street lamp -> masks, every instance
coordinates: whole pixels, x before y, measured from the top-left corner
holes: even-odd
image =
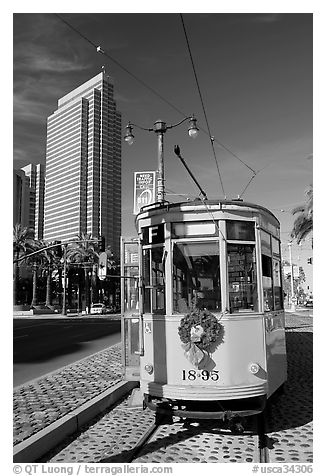
[[[63,276],[64,274],[63,281],[63,289],[62,308],[62,315],[67,315],[66,299],[67,289],[67,244],[63,244],[63,257],[61,260],[63,263]]]
[[[158,168],[157,191],[157,198],[158,202],[163,202],[165,198],[164,171],[164,147],[163,136],[167,130],[178,126],[187,120],[189,120],[188,134],[192,138],[196,138],[198,134],[199,130],[194,115],[185,118],[176,124],[168,125],[162,120],[157,120],[152,128],[144,128],[137,125],[129,122],[126,128],[126,133],[123,139],[130,145],[132,145],[134,141],[133,128],[136,127],[143,130],[156,132],[158,139]]]

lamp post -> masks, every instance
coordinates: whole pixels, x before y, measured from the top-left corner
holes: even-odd
[[[67,244],[63,244],[63,276],[64,274],[63,283],[63,294],[62,311],[62,315],[66,315],[67,314],[66,305],[66,301],[67,281]]]
[[[189,121],[188,133],[190,137],[195,138],[197,137],[199,130],[196,124],[196,118],[192,115],[175,124],[167,125],[163,120],[157,120],[154,124],[152,128],[144,128],[135,124],[129,122],[126,128],[126,133],[123,139],[130,145],[132,145],[134,141],[133,128],[135,127],[144,130],[156,133],[158,138],[158,167],[157,190],[157,202],[164,202],[165,198],[164,159],[164,135],[167,130],[178,126],[187,120]]]

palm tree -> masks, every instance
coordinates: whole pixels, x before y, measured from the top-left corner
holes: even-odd
[[[67,247],[67,260],[73,263],[78,264],[83,267],[84,271],[85,291],[85,305],[88,310],[90,307],[90,297],[89,272],[93,270],[93,266],[98,260],[98,254],[96,250],[96,245],[89,240],[92,240],[91,234],[81,233],[75,241],[77,242]]]
[[[47,260],[46,256],[43,251],[41,251],[44,246],[44,242],[40,240],[33,240],[33,251],[40,251],[40,252],[30,257],[26,258],[26,262],[31,266],[32,270],[33,279],[32,294],[32,298],[31,307],[35,307],[38,303],[38,288],[37,284],[38,276],[38,270],[46,264]]]
[[[56,250],[52,248],[48,249],[44,249],[41,253],[42,257],[42,261],[46,274],[46,299],[45,306],[50,307],[52,303],[51,295],[52,287],[52,276],[53,268],[60,263],[58,263],[58,258]],[[55,243],[50,243],[43,241],[39,242],[41,248],[45,248],[51,244]]]
[[[116,271],[118,267],[117,261],[114,255],[110,246],[111,245],[107,245],[105,249],[105,252],[107,256],[107,270],[109,274]],[[112,279],[111,277],[107,277],[106,280],[101,283],[100,282],[99,278],[95,275],[96,283],[100,283],[98,287],[102,288],[102,293],[104,294],[103,286],[105,282],[106,283],[108,292],[113,296],[117,295],[116,294],[116,279]],[[98,296],[99,293],[99,289],[96,289],[97,293]],[[114,298],[113,299],[115,302]]]
[[[107,269],[110,271],[116,270],[118,266],[116,259],[114,256],[114,255],[110,246],[108,245],[105,249],[105,251],[107,255]]]
[[[300,244],[313,230],[313,187],[311,184],[305,192],[306,198],[306,202],[292,210],[293,215],[297,215],[296,216],[291,234],[292,238],[296,239],[297,243]]]
[[[13,290],[14,294],[14,305],[17,304],[18,296],[19,270],[19,263],[17,260],[34,249],[33,230],[18,223],[13,226],[13,247],[14,269],[14,286]]]

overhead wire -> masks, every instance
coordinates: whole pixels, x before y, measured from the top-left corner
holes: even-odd
[[[197,87],[197,88],[201,103],[210,140],[211,145],[215,161],[217,168],[220,181],[222,190],[225,197],[226,195],[224,188],[221,174],[215,150],[214,143],[214,139],[211,132],[208,120],[204,103],[199,83],[193,58],[187,33],[185,25],[182,14],[180,12],[180,16],[187,45],[189,55]]]
[[[156,90],[140,78],[133,73],[122,64],[113,57],[104,51],[100,46],[96,44],[85,35],[78,29],[60,15],[56,13],[54,13],[55,16],[77,34],[91,45],[99,53],[105,56],[119,67],[129,75],[135,80],[150,91],[173,109],[179,114],[185,118],[189,115],[182,111],[164,97]],[[203,128],[199,127],[205,134],[209,135],[211,142],[215,142],[219,144],[222,148],[239,161],[246,167],[256,174],[253,168],[247,164],[236,154],[232,150],[226,146],[222,142],[211,135],[210,131],[207,131]],[[214,147],[212,143],[214,153],[214,157],[216,157]]]
[[[248,183],[242,192],[239,196],[239,199],[243,195],[252,181],[256,176],[262,170],[256,171],[241,159],[233,152],[220,141],[215,138],[211,133],[204,104],[195,67],[188,37],[184,21],[182,13],[180,15],[184,32],[192,66],[202,106],[210,140],[215,160],[218,170],[223,192],[225,196],[225,194],[222,181],[217,159],[214,145],[214,141],[215,141],[228,152],[250,170],[253,172],[253,176],[250,179]]]
[[[150,90],[154,95],[158,96],[161,100],[167,104],[177,112],[184,117],[188,116],[173,104],[165,98],[157,91],[134,74],[123,65],[110,55],[103,50],[100,46],[96,44],[88,38],[78,29],[60,15],[55,13],[54,15],[60,19],[64,23],[80,36],[88,42],[92,47],[96,48],[97,52],[105,56],[118,66],[124,71],[141,84],[146,88]]]
[[[165,194],[169,195],[173,195],[181,197],[186,199],[187,201],[195,199],[197,196],[190,194],[186,194],[178,193],[170,189],[167,188],[165,189],[167,193]]]

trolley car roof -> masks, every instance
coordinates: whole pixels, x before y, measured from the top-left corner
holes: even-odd
[[[246,208],[267,214],[279,224],[280,224],[279,220],[276,217],[270,210],[260,205],[236,199],[227,200],[223,199],[205,200],[205,202],[199,199],[191,201],[180,202],[174,203],[166,202],[158,202],[142,207],[136,219],[144,218],[153,212],[167,212],[172,209],[176,210],[180,208],[180,211],[190,211],[194,209],[205,211],[207,206],[210,211],[215,211],[229,207],[233,209],[242,208]]]

